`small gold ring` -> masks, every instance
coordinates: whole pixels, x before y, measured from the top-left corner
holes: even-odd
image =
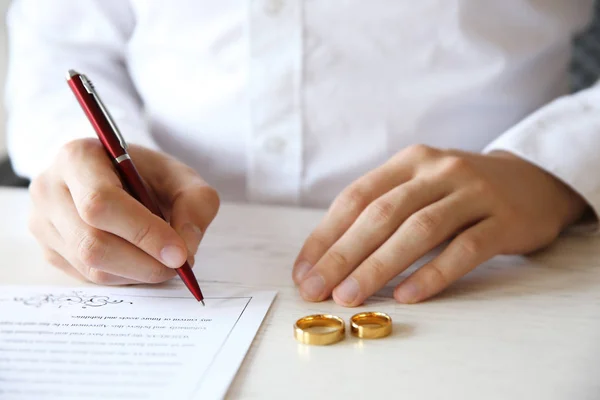
[[[360,338],[370,339],[386,337],[392,332],[392,321],[390,316],[384,313],[378,312],[364,312],[362,313],[358,313],[351,317],[351,334]]]
[[[295,339],[304,344],[315,345],[327,345],[338,342],[344,338],[345,334],[345,322],[340,318],[332,315],[324,314],[317,314],[304,317],[296,321],[294,328]],[[312,328],[333,328],[321,332],[309,331]]]

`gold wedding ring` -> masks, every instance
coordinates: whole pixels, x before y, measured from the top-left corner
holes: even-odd
[[[294,328],[295,337],[300,343],[311,345],[327,345],[335,343],[343,339],[345,335],[345,322],[339,317],[327,314],[317,314],[304,317],[296,321]]]
[[[389,335],[392,331],[392,321],[390,316],[384,313],[378,312],[362,312],[351,317],[351,334],[360,338],[370,339],[381,338]]]

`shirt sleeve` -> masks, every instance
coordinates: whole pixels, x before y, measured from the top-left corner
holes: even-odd
[[[486,147],[484,153],[499,150],[509,152],[541,168],[563,182],[587,201],[594,216],[571,227],[570,231],[599,233],[598,217],[600,213],[600,82],[592,87],[574,94],[561,97],[541,108],[510,129]]]
[[[127,142],[157,150],[158,146],[149,134],[142,110],[142,104],[126,69],[125,58],[128,41],[136,22],[127,0],[14,0],[7,14],[8,60],[5,99],[7,118],[7,146],[16,174],[32,180],[51,164],[60,148],[71,140],[88,137],[97,137],[84,113],[66,82],[66,76],[69,68],[85,74],[91,79]]]

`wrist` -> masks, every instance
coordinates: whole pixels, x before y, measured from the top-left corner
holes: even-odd
[[[589,217],[592,212],[591,208],[585,199],[570,186],[566,183],[554,175],[522,158],[507,151],[496,150],[488,153],[489,156],[505,160],[508,162],[519,164],[524,168],[535,170],[540,179],[545,181],[551,195],[555,212],[553,216],[561,231],[578,222]]]

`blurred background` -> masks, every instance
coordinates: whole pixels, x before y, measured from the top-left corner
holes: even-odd
[[[4,83],[6,71],[6,54],[7,50],[6,43],[6,32],[4,20],[6,11],[10,3],[10,0],[0,0],[0,15],[2,19],[1,27],[0,46],[0,91],[4,93]],[[4,107],[0,107],[0,159],[6,156],[6,148],[5,129],[4,118],[5,114]]]
[[[574,43],[572,64],[571,67],[571,76],[572,90],[576,91],[587,87],[595,82],[600,74],[600,1],[596,1],[596,16],[594,21],[588,30],[577,38]],[[0,97],[1,101],[0,105],[0,186],[26,186],[27,182],[16,178],[12,172],[6,151],[5,113],[4,106],[4,85],[6,70],[7,47],[6,38],[5,15],[11,0],[0,0]]]

